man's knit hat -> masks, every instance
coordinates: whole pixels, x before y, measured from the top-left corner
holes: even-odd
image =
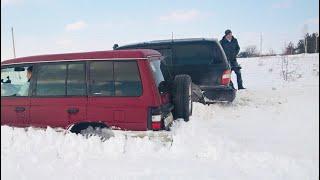
[[[227,35],[233,32],[229,29],[228,28],[225,32],[225,35]]]

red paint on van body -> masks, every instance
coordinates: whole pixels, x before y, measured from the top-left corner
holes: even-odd
[[[48,126],[56,128],[57,127],[67,128],[74,124],[85,122],[100,122],[104,123],[109,127],[113,127],[128,130],[148,130],[149,108],[161,106],[163,100],[168,98],[162,99],[155,83],[149,63],[149,57],[162,57],[159,52],[152,50],[118,50],[116,51],[105,51],[77,53],[46,55],[18,58],[5,61],[1,63],[1,68],[18,65],[29,64],[35,65],[43,63],[60,62],[66,61],[67,62],[107,60],[118,61],[130,59],[136,61],[139,69],[142,86],[142,95],[138,97],[116,97],[90,96],[91,95],[82,96],[41,97],[34,96],[22,97],[1,97],[1,125],[6,125],[22,127],[26,127],[31,126],[44,128]],[[168,104],[168,99],[164,101]]]

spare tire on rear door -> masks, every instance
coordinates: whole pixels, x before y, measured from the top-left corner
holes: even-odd
[[[192,81],[190,75],[186,75],[182,74],[184,75],[179,75],[175,76],[173,84],[173,96],[174,110],[173,114],[175,119],[182,118],[185,120],[183,121],[189,121],[189,117],[192,113],[192,98],[191,100],[192,92]]]

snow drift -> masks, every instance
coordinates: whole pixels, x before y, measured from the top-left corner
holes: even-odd
[[[188,123],[177,121],[169,133],[173,141],[163,141],[159,138],[136,138],[129,136],[130,132],[122,132],[116,131],[113,137],[103,142],[97,137],[86,138],[69,133],[57,132],[50,128],[44,130],[12,128],[7,126],[1,127],[1,178],[13,180],[30,179],[172,179],[264,179],[268,180],[273,179],[303,180],[319,178],[319,110],[319,54],[289,56],[284,67],[284,57],[274,57],[239,59],[242,66],[244,85],[249,89],[238,92],[235,102],[229,105],[215,104],[208,106],[195,103],[193,115]]]

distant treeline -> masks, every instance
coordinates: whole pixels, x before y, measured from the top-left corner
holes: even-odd
[[[288,44],[285,50],[284,54],[290,55],[291,54],[311,53],[319,53],[319,37],[317,33],[308,34],[307,32],[304,39],[297,41],[299,42],[295,45],[291,42]]]
[[[313,33],[311,34],[307,33],[304,37],[304,39],[299,40],[296,44],[296,45],[291,41],[287,44],[282,54],[284,55],[288,55],[306,53],[319,53],[319,37],[317,33]],[[270,49],[268,53],[266,53],[262,54],[258,52],[256,46],[249,46],[243,51],[238,54],[239,59],[240,58],[251,57],[271,56],[278,55],[273,51],[275,50]]]

